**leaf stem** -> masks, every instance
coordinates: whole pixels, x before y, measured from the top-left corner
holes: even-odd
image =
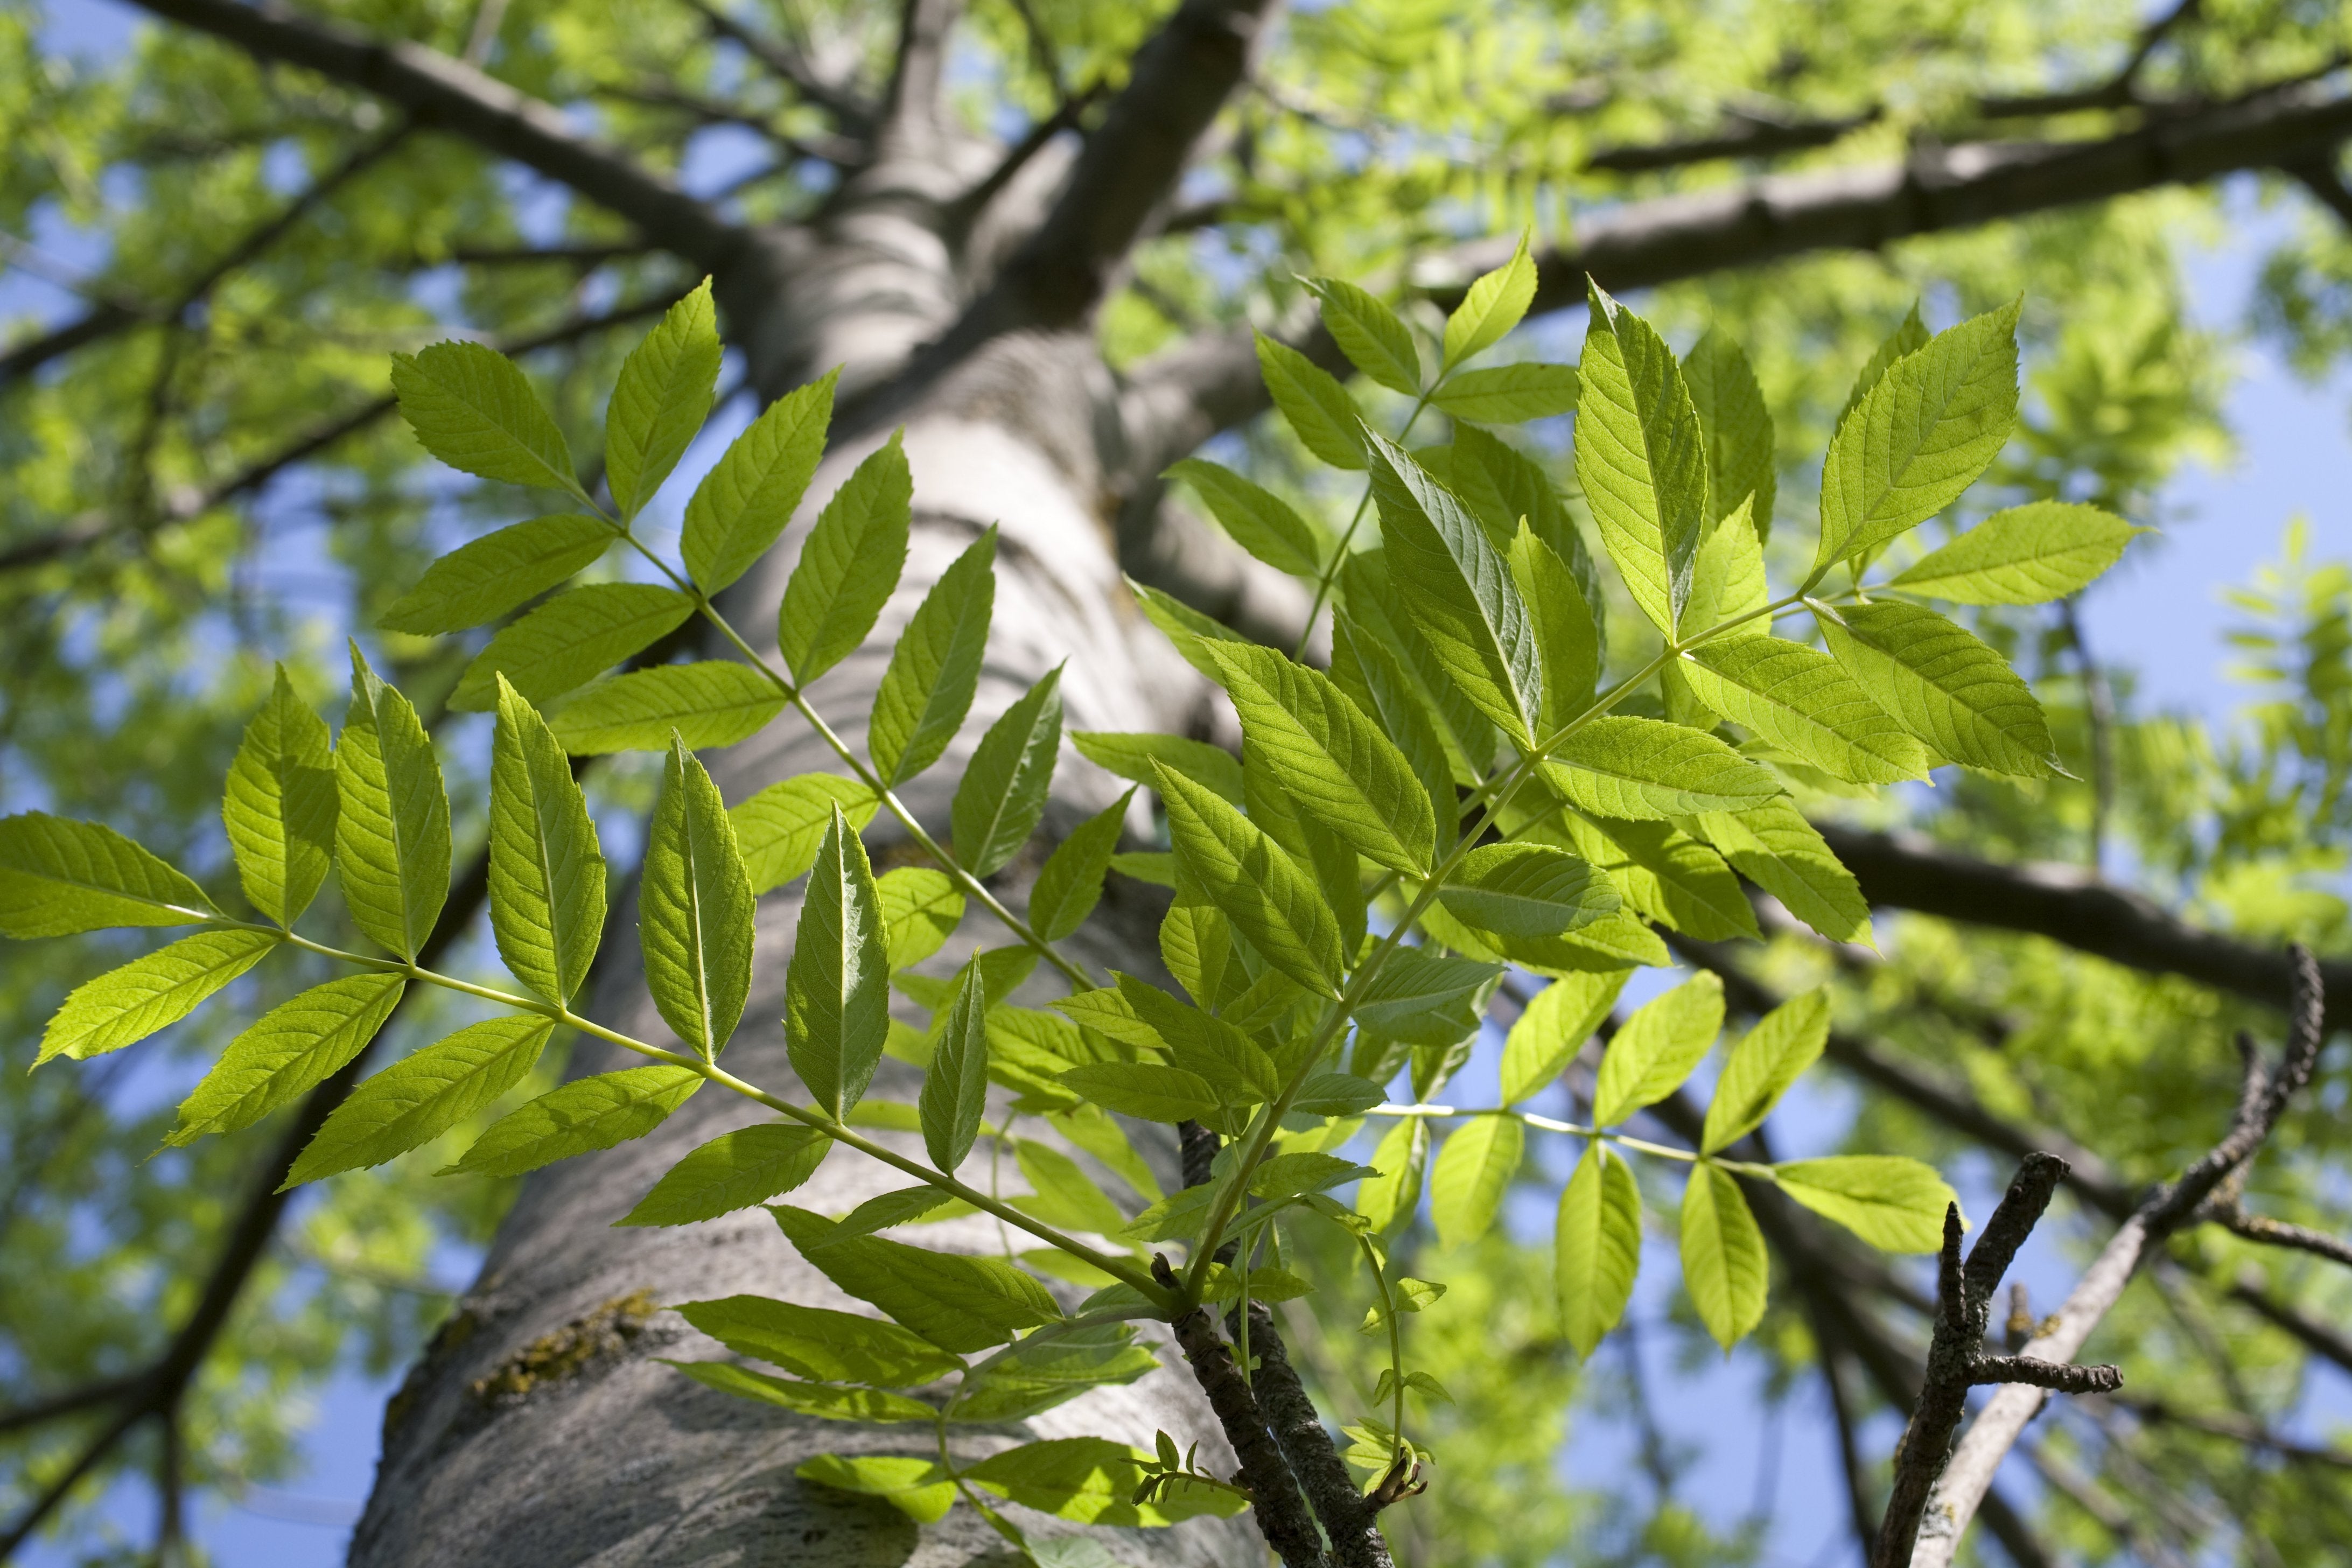
[[[1506,1116],[1532,1128],[1611,1142],[1628,1149],[1685,1163],[1711,1163],[1727,1170],[1765,1179],[1772,1179],[1771,1166],[1731,1160],[1657,1143],[1620,1132],[1549,1118],[1507,1107],[1465,1108],[1427,1103],[1403,1104],[1386,1103],[1370,1108],[1363,1114],[1401,1119],[1444,1119]]]
[[[1368,473],[1366,486],[1348,526],[1336,542],[1328,562],[1319,575],[1300,637],[1291,656],[1294,661],[1302,659],[1321,609],[1328,599],[1338,573],[1349,556],[1350,544],[1370,504],[1372,486]],[[1449,374],[1448,370],[1421,394],[1396,439],[1401,445]]]

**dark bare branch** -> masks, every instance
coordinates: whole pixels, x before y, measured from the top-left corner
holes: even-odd
[[[1974,1386],[2016,1384],[2071,1394],[2095,1394],[2114,1392],[2121,1386],[2121,1373],[2112,1365],[2084,1365],[2046,1362],[2025,1356],[1981,1356],[1969,1374]]]
[[[1982,97],[1977,101],[1976,113],[1985,119],[2039,118],[2086,110],[2131,107],[2141,102],[2137,90],[2137,78],[2155,50],[2179,27],[2197,20],[2203,0],[2178,0],[2170,10],[2143,26],[2125,64],[2108,80],[2085,87],[2040,94]]]
[[[2283,169],[2347,226],[2352,226],[2352,187],[2347,187],[2338,172],[2336,154],[2332,150],[2327,153],[2283,164]]]
[[[707,0],[688,0],[712,36],[734,44],[762,67],[812,103],[826,110],[843,132],[866,138],[873,132],[878,112],[876,107],[849,88],[826,79],[796,47],[751,29]]]
[[[2352,1244],[2324,1232],[2246,1213],[2234,1199],[2225,1205],[2208,1205],[2196,1217],[2218,1224],[2243,1238],[2262,1244],[2306,1252],[2352,1268]]]
[[[1725,159],[1766,157],[1826,146],[1884,119],[1884,108],[1876,105],[1853,115],[1817,119],[1775,118],[1753,111],[1727,113],[1723,129],[1711,135],[1653,143],[1606,147],[1588,155],[1583,163],[1588,170],[1624,174],[1658,171]]]
[[[383,98],[405,109],[419,123],[463,137],[489,152],[514,160],[639,226],[675,253],[709,272],[722,271],[749,243],[749,232],[625,153],[578,134],[557,108],[518,91],[461,60],[406,40],[383,40],[299,13],[273,0],[136,0],[152,14],[219,38],[260,59],[301,67]]]

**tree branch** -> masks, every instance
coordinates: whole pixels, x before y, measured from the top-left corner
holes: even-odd
[[[248,5],[234,0],[134,0],[146,10],[240,47],[255,58],[305,68],[401,105],[422,124],[457,134],[494,153],[514,160],[629,220],[707,272],[721,272],[749,243],[750,233],[623,153],[577,134],[560,110],[445,54],[405,40],[381,41],[336,24],[310,18],[273,0]]]
[[[712,36],[735,44],[758,63],[813,103],[827,111],[845,132],[863,138],[872,135],[877,113],[876,108],[855,92],[824,78],[796,48],[756,32],[706,0],[686,0],[701,17]]]
[[[2174,1183],[2153,1194],[2123,1226],[2081,1279],[2067,1300],[2028,1345],[2024,1353],[2044,1362],[2069,1362],[2120,1295],[2141,1261],[2174,1230],[2188,1222],[2218,1185],[2248,1160],[2267,1138],[2290,1098],[2307,1082],[2320,1049],[2325,1006],[2321,970],[2306,950],[2292,949],[2296,988],[2287,1046],[2276,1071],[2266,1073],[2250,1040],[2240,1039],[2247,1070],[2240,1107],[2224,1139]],[[1915,1549],[1906,1556],[1911,1568],[1946,1568],[1995,1470],[2042,1404],[2043,1393],[2021,1387],[2002,1389],[1970,1425],[1935,1492]]]
[[[1586,170],[1625,174],[1664,170],[1724,159],[1764,157],[1830,145],[1854,132],[1878,122],[1885,115],[1883,106],[1874,106],[1851,116],[1817,119],[1776,119],[1751,112],[1730,111],[1725,117],[1725,128],[1712,135],[1645,144],[1633,144],[1602,148],[1585,158]]]
[[[2210,1203],[2198,1212],[2196,1219],[2219,1224],[2241,1237],[2264,1245],[2304,1251],[2352,1268],[2352,1244],[2318,1230],[2247,1214],[2234,1196],[2224,1203]]]
[[[961,0],[903,0],[898,40],[876,137],[877,154],[922,155],[938,147],[946,59],[954,26],[961,8]]]
[[[2144,26],[2126,63],[2106,81],[2088,87],[2040,94],[1979,98],[1975,110],[1982,118],[2038,118],[2091,110],[2124,108],[2137,104],[2136,79],[2155,50],[2177,27],[2195,20],[2201,9],[2202,0],[2178,0],[2170,11]]]

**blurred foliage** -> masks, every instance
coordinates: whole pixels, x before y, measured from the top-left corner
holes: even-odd
[[[457,332],[539,348],[527,360],[577,441],[593,431],[630,323],[692,280],[605,214],[449,138],[407,130],[367,98],[163,26],[80,54],[55,41],[76,5],[0,0],[0,301],[14,350],[96,311],[131,321],[0,389],[0,806],[101,817],[218,884],[228,873],[214,803],[236,736],[282,657],[307,699],[334,701],[346,632],[414,693],[445,690],[465,652],[367,630],[428,557],[514,509],[513,497],[452,491],[381,409],[387,354]],[[1294,9],[1219,143],[1101,319],[1106,354],[1123,366],[1213,323],[1273,320],[1297,303],[1296,274],[1337,273],[1405,297],[1415,258],[1459,239],[1518,230],[1567,238],[1580,212],[1748,174],[1732,161],[1618,176],[1586,167],[1595,153],[1781,119],[1875,117],[1790,168],[1899,157],[1914,142],[2019,131],[1981,119],[1980,98],[2105,80],[2147,19],[2135,0],[1360,0]],[[1802,554],[1822,449],[1857,366],[1916,299],[1933,325],[2026,294],[2027,409],[2019,439],[1969,505],[2087,499],[2164,529],[2225,525],[2163,513],[2164,484],[2183,462],[2223,455],[2236,332],[2190,325],[2181,254],[2229,233],[2213,193],[2169,191],[1859,254],[1790,261],[1656,289],[1641,306],[1682,347],[1721,321],[1756,361],[1783,453],[1777,551]],[[41,1021],[72,985],[123,959],[121,940],[91,936],[9,952],[0,987],[0,1405],[131,1372],[152,1359],[201,1289],[266,1138],[155,1153],[163,1117],[234,1024],[301,984],[295,967],[131,1052],[27,1075]],[[2226,727],[2149,710],[2113,670],[2106,865],[2179,910],[2227,931],[2346,951],[2352,820],[2352,572],[2336,538],[2294,524],[2266,571],[2235,595],[2249,703]],[[1841,1026],[1963,1083],[1998,1114],[2065,1130],[2136,1183],[2159,1180],[2210,1143],[2236,1091],[2231,1032],[2277,1021],[2241,1004],[2031,942],[1898,917],[1879,922],[1883,960],[1780,937],[1752,965],[1779,988],[1832,982]],[[1576,1422],[1638,1423],[1645,1391],[1602,1356],[1582,1370],[1558,1338],[1541,1224],[1422,1265],[1454,1289],[1411,1328],[1413,1355],[1458,1402],[1424,1408],[1435,1485],[1390,1518],[1414,1564],[1733,1563],[1756,1558],[1761,1526],[1653,1465],[1646,1490],[1562,1467]],[[306,1401],[337,1368],[390,1371],[415,1352],[510,1195],[506,1186],[431,1181],[446,1151],[428,1150],[301,1197],[186,1407],[192,1479],[224,1491],[295,1479]],[[837,175],[803,150],[824,118],[678,4],[512,0],[488,39],[488,68],[754,218],[815,212]],[[2169,1424],[2099,1425],[2076,1412],[2038,1436],[2114,1500],[2167,1499],[2150,1528],[2199,1561],[2322,1563],[2352,1537],[2346,1478]],[[2243,1268],[2322,1322],[2352,1321],[2352,1281],[2207,1231],[2108,1322],[2093,1349],[2179,1406],[2285,1422],[2309,1393],[2301,1348],[2222,1293]],[[1998,610],[1971,622],[2033,676],[2075,773],[2035,787],[1951,775],[1891,810],[1971,854],[2082,863],[2091,854],[2095,705],[2077,642],[2048,612]],[[975,0],[953,81],[972,126],[1014,135],[1067,89],[1117,86],[1164,3]],[[2210,0],[2146,61],[2147,94],[2221,96],[2323,67],[2352,43],[2352,8],[2318,0]],[[2252,331],[2315,378],[2352,351],[2352,238],[2315,208],[2264,263]],[[2347,1190],[2330,1136],[2347,1109],[2340,1057],[2253,1170],[2257,1209],[2343,1233]],[[1359,1294],[1292,1306],[1296,1353],[1344,1420],[1364,1413],[1376,1373]],[[732,13],[878,80],[895,8],[849,0],[763,0]],[[1811,1329],[1780,1280],[1772,1316],[1743,1357],[1824,1446]],[[1839,1149],[1907,1152],[2000,1179],[1972,1144],[1915,1111],[1858,1090]],[[476,36],[476,0],[341,0],[309,8],[456,52]],[[57,1474],[83,1432],[66,1422],[0,1447],[0,1519]],[[1275,429],[1235,438],[1261,480],[1346,520]],[[2054,1490],[2039,1515],[2053,1544],[2092,1563],[2138,1551]],[[94,1563],[136,1553],[123,1525],[86,1508],[65,1516],[64,1548]],[[441,723],[456,799],[478,799],[486,731]],[[1651,1308],[1641,1330],[1695,1357],[1704,1340],[1685,1313]],[[615,825],[646,799],[642,775],[591,775]],[[2061,1204],[2062,1246],[2086,1258],[2104,1226]],[[390,1046],[402,1050],[454,1022],[413,1005]],[[1642,617],[1618,607],[1616,660],[1643,657]],[[1566,487],[1567,420],[1534,442]],[[2089,110],[2037,128],[2087,135],[2119,121]],[[1527,335],[1558,348],[1580,328],[1553,318]],[[1843,1500],[1804,1499],[1826,1537]],[[694,100],[725,100],[740,122],[712,123]]]

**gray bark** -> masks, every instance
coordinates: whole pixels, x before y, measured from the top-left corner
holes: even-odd
[[[707,1087],[648,1139],[534,1173],[499,1232],[482,1273],[388,1410],[379,1480],[352,1549],[355,1565],[660,1565],[1011,1563],[1007,1548],[967,1506],[920,1531],[883,1502],[829,1493],[797,1480],[793,1468],[820,1451],[929,1454],[929,1431],[815,1422],[708,1392],[652,1358],[723,1355],[673,1312],[630,1310],[639,1291],[662,1304],[747,1291],[865,1312],[798,1257],[762,1210],[677,1229],[610,1228],[674,1161],[719,1131],[764,1117],[756,1106]],[[997,339],[898,411],[915,484],[915,526],[906,578],[867,647],[814,686],[812,699],[856,745],[897,631],[946,565],[992,521],[1002,527],[994,625],[980,696],[959,747],[905,792],[919,815],[942,833],[954,781],[985,722],[1058,662],[1070,728],[1181,730],[1198,726],[1203,688],[1136,612],[1119,582],[1115,537],[1124,462],[1113,383],[1087,335],[1011,334]],[[820,232],[780,237],[720,286],[732,335],[771,396],[822,365],[846,362],[845,386],[876,385],[964,301],[950,246],[926,221],[950,180],[905,166],[874,172]],[[1108,1436],[1150,1447],[1155,1427],[1223,1456],[1223,1438],[1176,1356],[1137,1385],[1098,1392],[1026,1423],[1027,1436]],[[793,1095],[778,1019],[798,895],[789,889],[762,901],[753,1000],[725,1061],[740,1076]],[[774,612],[806,521],[884,431],[853,426],[836,437],[796,527],[730,597],[737,626],[772,651]],[[730,803],[784,776],[841,768],[824,744],[789,712],[757,737],[704,759]],[[1240,1565],[1263,1561],[1255,1529],[1245,1520],[1103,1534],[1118,1560],[1135,1564]],[[643,989],[632,912],[625,908],[608,940],[595,1016],[641,1038],[669,1039]],[[1076,944],[1090,966],[1153,971],[1152,910],[1117,878],[1104,912]],[[835,1213],[904,1182],[877,1163],[839,1148],[792,1203]],[[1052,833],[1117,798],[1117,783],[1066,752],[1046,829]],[[972,1217],[908,1233],[927,1244],[996,1253],[1006,1244],[994,1221]],[[476,1391],[531,1350],[582,1345],[561,1376],[509,1377],[508,1393]],[[937,969],[1005,935],[976,908]],[[911,1101],[919,1075],[887,1060],[870,1096]],[[575,1075],[630,1065],[624,1053],[585,1042],[572,1058]],[[970,1458],[1024,1438],[1012,1427],[968,1431],[956,1444]],[[887,857],[894,826],[884,816],[867,835],[878,860]],[[1046,1535],[1073,1527],[1009,1510]]]

